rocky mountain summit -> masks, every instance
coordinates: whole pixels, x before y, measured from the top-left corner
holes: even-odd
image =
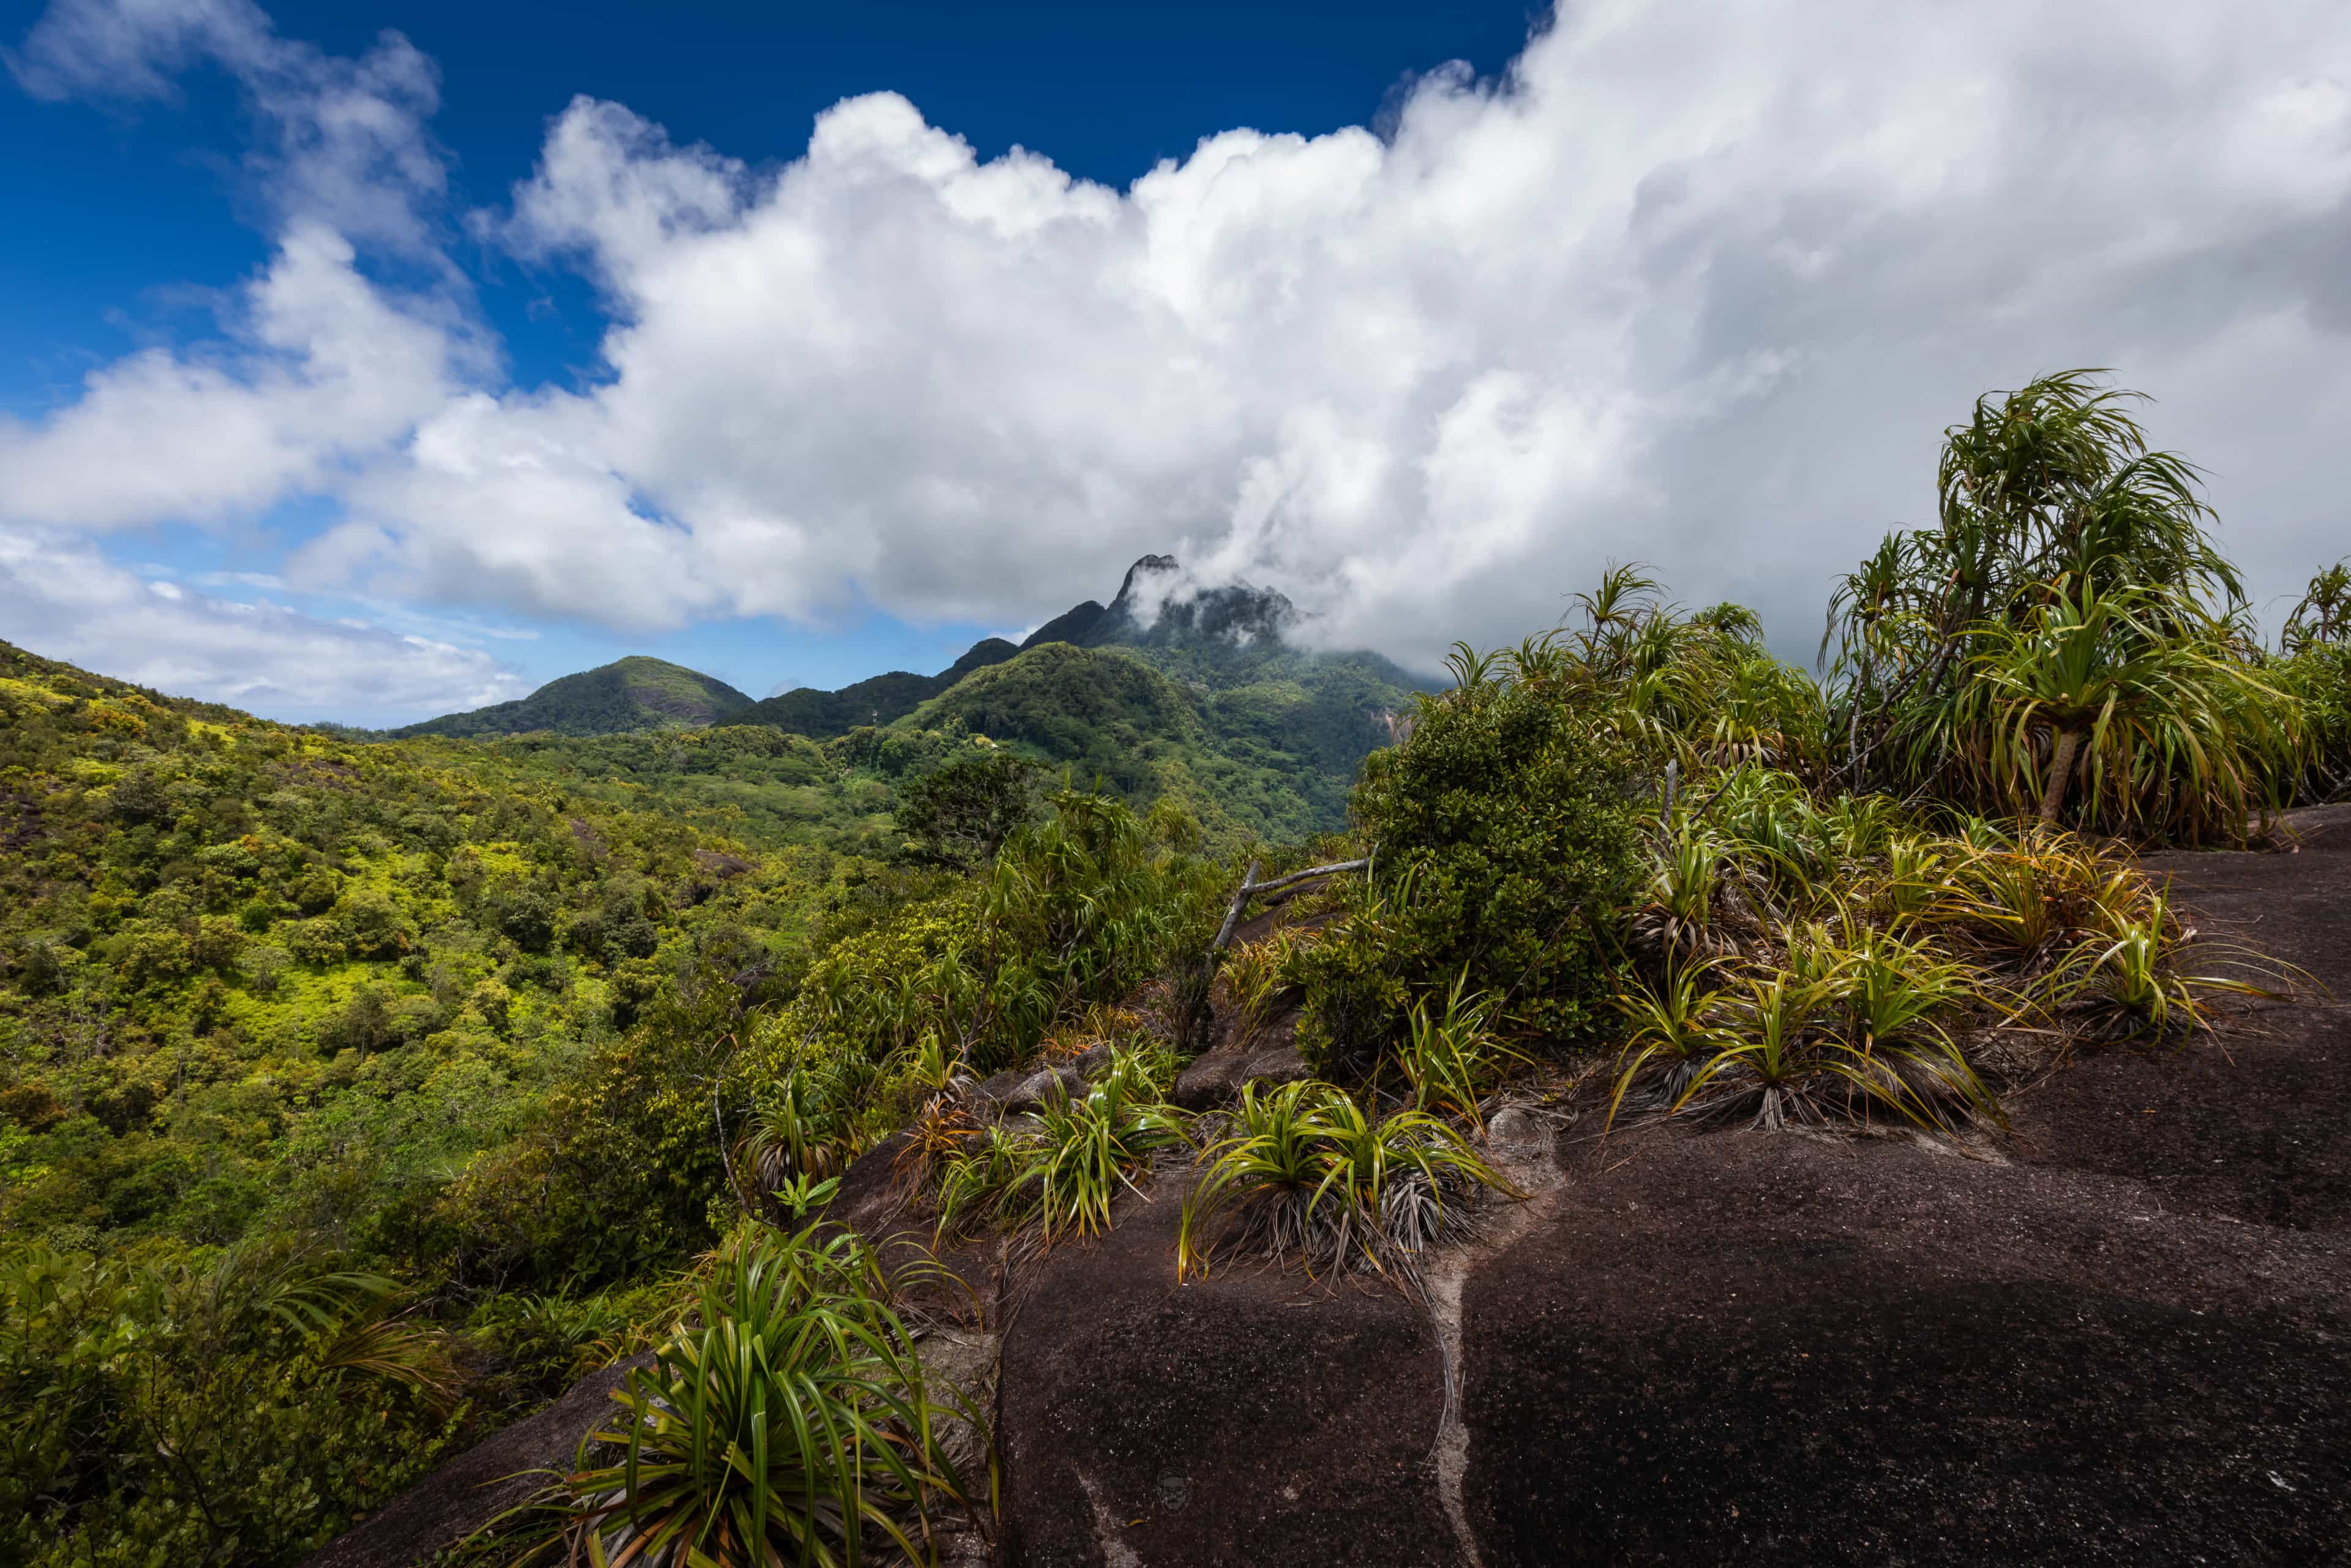
[[[1152,554],[1141,558],[1127,570],[1118,592],[1107,606],[1089,600],[1043,625],[1022,643],[1023,649],[1058,641],[1080,646],[1165,646],[1207,643],[1250,644],[1279,643],[1303,621],[1301,613],[1281,592],[1240,582],[1204,587],[1189,580],[1179,561],[1170,555]]]

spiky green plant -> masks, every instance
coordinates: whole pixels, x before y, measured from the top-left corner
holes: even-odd
[[[766,1568],[767,1564],[846,1565],[885,1559],[891,1550],[921,1563],[936,1561],[936,1530],[948,1511],[969,1508],[969,1493],[942,1444],[940,1411],[955,1407],[954,1396],[926,1381],[914,1334],[891,1304],[888,1282],[869,1247],[846,1232],[821,1238],[813,1227],[793,1234],[762,1230],[745,1236],[705,1285],[693,1316],[614,1392],[615,1417],[582,1441],[579,1467],[563,1480],[564,1540],[573,1559],[609,1568],[637,1563],[677,1568]]]
[[[2290,700],[2241,656],[2227,626],[2200,618],[2196,607],[2158,590],[2119,589],[2102,593],[2085,586],[2043,603],[2018,623],[1981,627],[1948,729],[1936,737],[1983,795],[2054,823],[2078,775],[2084,801],[2079,816],[2142,836],[2204,837],[2238,831],[2252,810],[2280,804],[2271,786],[2291,775],[2300,747],[2300,723]]]
[[[1939,1003],[1921,1003],[1920,993],[1933,988],[1914,983],[1903,996],[1892,988],[1864,1002],[1867,981],[1856,981],[1850,960],[1840,955],[1806,976],[1787,972],[1749,977],[1723,1004],[1724,1028],[1732,1040],[1698,1066],[1670,1109],[1706,1117],[1746,1115],[1759,1131],[1827,1125],[1832,1120],[1884,1111],[1920,1127],[1950,1130],[1994,1103],[1949,1036],[1928,1022]],[[1902,1032],[1888,1040],[1869,1032],[1865,1016],[1874,1008],[1887,1023],[1903,1018]],[[1856,1011],[1864,1015],[1864,1027],[1851,1027]]]
[[[1226,1136],[1202,1153],[1203,1175],[1186,1201],[1179,1228],[1178,1274],[1206,1270],[1215,1250],[1238,1250],[1301,1258],[1312,1268],[1369,1267],[1408,1284],[1416,1277],[1415,1258],[1431,1245],[1468,1231],[1470,1197],[1480,1186],[1510,1194],[1511,1187],[1445,1123],[1425,1113],[1405,1110],[1374,1120],[1346,1092],[1329,1083],[1305,1080],[1260,1093],[1257,1085],[1246,1085]]]
[[[1897,833],[1887,840],[1882,858],[1859,879],[1868,895],[1893,922],[1908,923],[1946,903],[1956,894],[1950,870],[1958,858],[1953,842],[1917,833]]]
[[[1169,1063],[1162,1051],[1134,1048],[1113,1051],[1110,1064],[1081,1095],[1056,1095],[1040,1106],[1032,1124],[976,1128],[967,1121],[956,1129],[957,1143],[935,1164],[940,1234],[950,1236],[984,1221],[1037,1225],[1044,1240],[1107,1230],[1112,1207],[1121,1190],[1141,1190],[1135,1178],[1159,1151],[1186,1144],[1190,1127],[1185,1113],[1164,1102]]]
[[[1301,946],[1311,945],[1320,933],[1282,925],[1257,941],[1237,946],[1227,957],[1222,976],[1235,1006],[1234,1038],[1243,1043],[1254,1038],[1274,1014],[1278,1003],[1291,990],[1289,976],[1292,956]]]
[[[2182,925],[2164,892],[2147,887],[2129,902],[2105,905],[2096,929],[2085,930],[2053,974],[2044,994],[2055,1011],[2075,1013],[2095,1036],[2167,1040],[2209,1025],[2207,999],[2219,993],[2267,998],[2278,992],[2241,974],[2189,973],[2181,962],[2192,946],[2206,960],[2236,961],[2245,968],[2255,956],[2235,945],[2195,944],[2196,932]]]
[[[2310,580],[2304,593],[2284,621],[2279,645],[2289,657],[2320,645],[2351,642],[2351,559],[2324,569]]]
[[[1641,987],[1619,997],[1617,1004],[1634,1028],[1618,1057],[1607,1118],[1612,1125],[1633,1090],[1639,1086],[1653,1103],[1668,1106],[1677,1102],[1700,1067],[1732,1041],[1733,1036],[1722,1027],[1720,1004],[1713,988],[1719,977],[1714,960],[1679,966],[1660,985]]]
[[[1467,973],[1457,977],[1439,1010],[1432,1010],[1428,996],[1416,997],[1406,1013],[1407,1037],[1397,1048],[1395,1060],[1410,1090],[1410,1104],[1416,1111],[1455,1118],[1482,1134],[1484,1127],[1483,1102],[1511,1061],[1527,1060],[1503,1044],[1489,1026],[1496,1004],[1483,993],[1466,993]]]
[[[854,1124],[837,1099],[826,1092],[814,1070],[789,1071],[769,1097],[758,1104],[736,1150],[737,1169],[764,1193],[780,1188],[797,1177],[821,1179],[839,1175],[858,1152]]]
[[[1048,1102],[1039,1112],[1040,1125],[1017,1183],[1033,1188],[1035,1215],[1048,1240],[1073,1232],[1083,1235],[1108,1229],[1112,1206],[1121,1190],[1141,1191],[1134,1178],[1155,1152],[1186,1142],[1187,1118],[1163,1100],[1164,1089],[1139,1060],[1122,1054],[1082,1097]]]
[[[1849,785],[1926,790],[1970,810],[2037,812],[2054,821],[2079,772],[2086,787],[2077,821],[2139,838],[2241,838],[2248,812],[2276,803],[2290,789],[2302,744],[2296,705],[2262,674],[2242,620],[2243,583],[2211,539],[2194,468],[2175,455],[2151,450],[2130,409],[2139,395],[2104,387],[2096,371],[2066,371],[1979,401],[1971,420],[1945,433],[1938,527],[1891,536],[1834,594],[1823,647],[1837,646],[1838,708]]]
[[[1717,895],[1723,883],[1724,850],[1718,838],[1700,822],[1684,815],[1675,821],[1654,846],[1647,901],[1633,916],[1632,928],[1636,939],[1671,965],[1715,949],[1712,929]]]

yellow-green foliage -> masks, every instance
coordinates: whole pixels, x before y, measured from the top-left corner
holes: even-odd
[[[906,902],[832,942],[786,1007],[755,1025],[733,1080],[755,1103],[774,1097],[797,1078],[833,1109],[834,1135],[853,1142],[904,1117],[912,1092],[962,1074],[985,1074],[1035,1060],[1049,1031],[1134,991],[1178,952],[1206,947],[1223,875],[1215,865],[1168,843],[1190,836],[1179,818],[1155,818],[1158,832],[1114,797],[1065,790],[1053,797],[1047,815],[1012,833],[984,880],[910,882]]]
[[[1629,923],[1630,945],[1641,966],[1618,999],[1626,1025],[1614,1100],[1692,1114],[1735,1113],[1766,1126],[1873,1115],[1949,1129],[2000,1120],[1996,1089],[2036,1073],[2074,1042],[2128,1035],[2171,1038],[2199,1021],[2212,993],[2247,989],[2241,978],[2196,975],[2184,968],[2187,936],[2159,892],[2126,860],[2071,836],[2036,827],[2013,831],[1873,797],[1817,800],[1790,776],[1752,769],[1692,780],[1695,800],[1653,831],[1651,897]]]
[[[528,775],[498,752],[446,742],[371,747],[141,692],[7,650],[0,661],[0,829],[13,846],[0,866],[0,1224],[14,1233],[96,1239],[159,1234],[223,1243],[258,1227],[332,1224],[398,1249],[422,1243],[413,1219],[475,1159],[487,1160],[644,1014],[663,988],[710,961],[767,980],[832,876],[832,858],[809,851],[759,851],[652,811],[605,807]]]

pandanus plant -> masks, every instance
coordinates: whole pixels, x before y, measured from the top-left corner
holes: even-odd
[[[2094,811],[2117,828],[2236,835],[2256,783],[2279,770],[2278,696],[2248,673],[2256,661],[2236,621],[2244,601],[2242,580],[2211,539],[2194,467],[2176,455],[2152,450],[2130,410],[2140,395],[2104,386],[2096,371],[2064,371],[1979,401],[1970,420],[1945,433],[1938,527],[1894,535],[1837,589],[1823,648],[1836,644],[1849,783],[1928,789],[1971,808],[2028,804],[2053,821],[2079,763],[2091,776]],[[2014,784],[2021,769],[2036,786],[2021,803]]]
[[[2060,580],[2059,591],[2020,624],[1985,624],[1946,738],[1955,744],[1960,764],[2003,793],[2025,795],[2043,823],[2056,823],[2077,770],[2087,779],[2085,815],[2127,829],[2233,830],[2294,757],[2296,722],[2291,703],[2234,653],[2231,626],[2180,593],[2152,588],[2098,589],[2085,580]]]
[[[941,1414],[967,1416],[956,1394],[925,1378],[915,1334],[891,1304],[891,1286],[869,1247],[846,1232],[820,1237],[814,1228],[790,1234],[764,1230],[744,1238],[705,1283],[694,1312],[655,1353],[652,1365],[631,1371],[616,1390],[610,1422],[582,1441],[579,1467],[561,1482],[565,1513],[569,1560],[604,1565],[849,1565],[869,1561],[936,1562],[938,1528],[951,1514],[970,1510],[969,1493],[946,1451]]]

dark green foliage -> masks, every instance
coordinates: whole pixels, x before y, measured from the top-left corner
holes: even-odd
[[[2102,386],[2096,371],[2066,371],[1979,400],[1970,420],[1945,432],[1938,526],[1894,534],[1834,591],[1824,648],[1834,642],[1843,679],[1829,732],[1841,740],[1847,787],[1928,791],[1965,809],[1996,814],[2022,812],[2144,840],[2241,840],[2249,815],[2286,802],[2300,770],[2304,737],[2294,702],[2259,674],[2240,577],[2214,541],[2194,468],[2177,455],[2152,450],[2130,410],[2141,395]]]
[[[920,855],[943,864],[967,868],[992,861],[1007,838],[1035,815],[1041,770],[1037,764],[1002,748],[986,748],[957,758],[900,788],[896,822]]]
[[[155,1562],[271,1564],[294,1563],[430,1469],[455,1433],[445,1401],[456,1380],[438,1334],[397,1318],[392,1285],[275,1243],[206,1255],[168,1248],[121,1262],[30,1241],[0,1250],[0,1561],[24,1564]]]
[[[1019,650],[1009,642],[991,638],[976,644],[946,670],[931,676],[893,671],[831,692],[800,687],[756,703],[734,718],[736,723],[765,725],[817,739],[835,738],[861,727],[893,725],[925,701],[947,690],[969,674],[1013,657]]]
[[[1639,873],[1634,754],[1601,723],[1596,706],[1523,683],[1479,683],[1422,702],[1410,744],[1374,755],[1353,798],[1359,835],[1376,848],[1374,870],[1333,937],[1297,959],[1308,995],[1304,1036],[1328,1071],[1366,1071],[1384,1047],[1401,1037],[1410,993],[1456,984],[1492,996],[1513,1031],[1556,1040],[1586,1033],[1613,987],[1606,937]]]
[[[1046,645],[977,673],[916,711],[909,722],[916,727],[939,728],[955,720],[972,734],[1026,743],[1057,762],[1069,763],[1081,779],[1098,778],[1128,797],[1148,795],[1156,783],[1152,762],[1206,742],[1205,730],[1177,688],[1140,658],[1122,652],[1084,650],[1059,643]]]
[[[1415,692],[1400,671],[1373,656],[1310,654],[1280,646],[1196,642],[1142,649],[1043,644],[968,677],[904,720],[902,729],[962,731],[1017,746],[1088,782],[1096,779],[1141,805],[1170,794],[1186,800],[1217,843],[1235,848],[1251,839],[1297,841],[1343,825],[1347,790],[1363,758],[1391,739],[1387,719],[1409,709]]]
[[[481,737],[543,731],[568,736],[601,736],[652,729],[694,727],[735,721],[753,700],[716,678],[657,659],[639,655],[552,681],[526,698],[411,725],[390,732],[399,737],[430,736]]]

